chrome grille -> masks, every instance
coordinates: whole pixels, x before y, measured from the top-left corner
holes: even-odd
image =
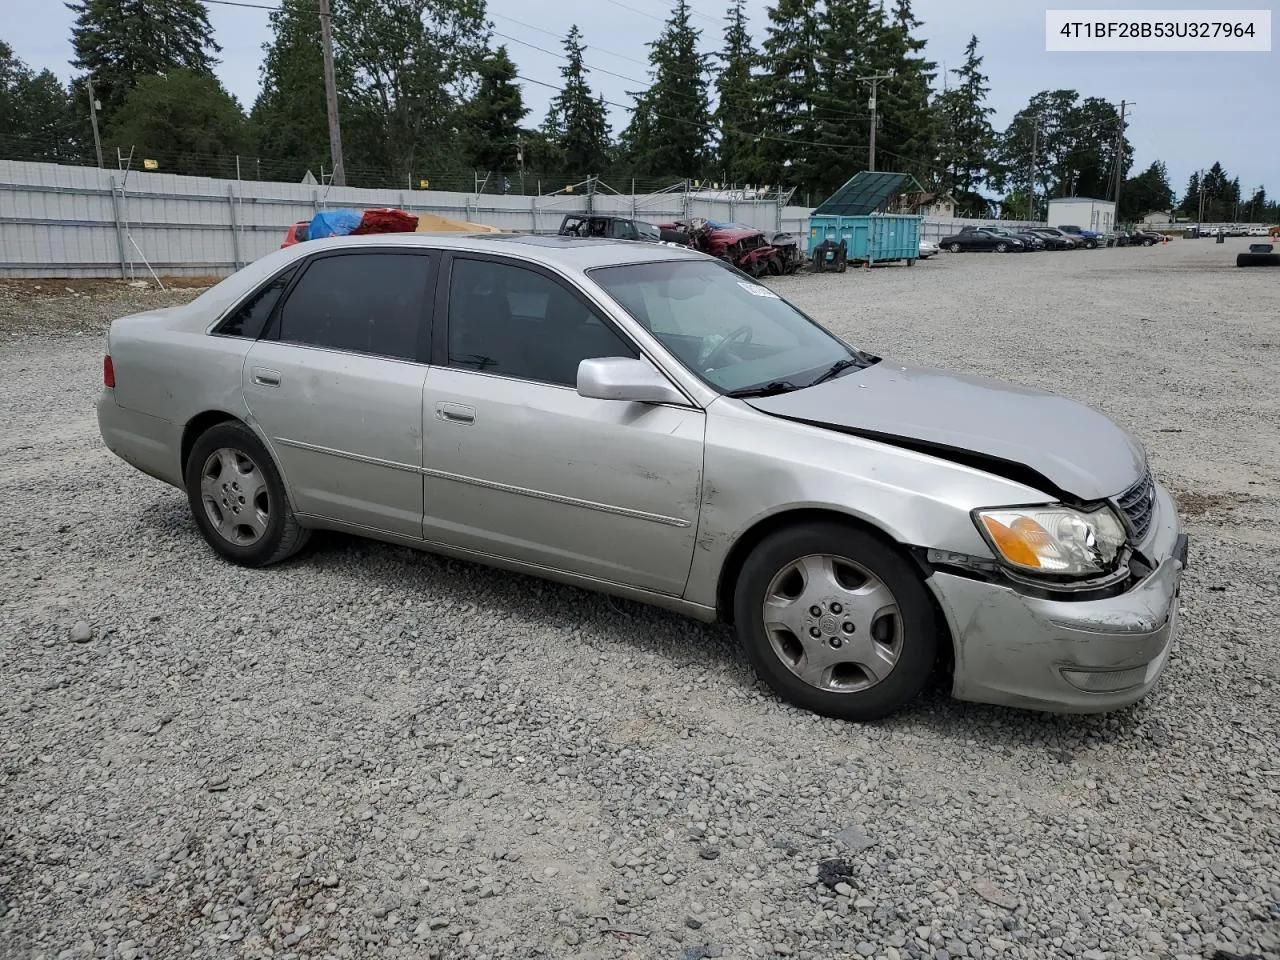
[[[1128,519],[1132,528],[1134,542],[1139,543],[1143,541],[1150,527],[1153,518],[1155,499],[1155,487],[1152,475],[1148,471],[1140,481],[1116,498],[1117,505]]]

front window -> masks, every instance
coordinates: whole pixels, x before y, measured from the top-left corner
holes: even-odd
[[[875,359],[854,351],[760,282],[720,262],[708,260],[655,262],[594,269],[589,275],[640,324],[653,333],[671,353],[708,384],[726,394],[763,387],[779,391],[802,388],[833,371],[836,366],[863,367]]]

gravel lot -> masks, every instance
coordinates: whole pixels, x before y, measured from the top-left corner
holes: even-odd
[[[1139,707],[1102,717],[1057,717],[954,703],[935,690],[902,716],[865,728],[817,718],[785,706],[755,681],[728,634],[651,609],[394,547],[324,536],[293,563],[252,574],[216,560],[189,520],[184,497],[115,460],[100,444],[93,415],[105,321],[123,312],[191,297],[108,284],[0,283],[0,473],[6,490],[0,515],[0,956],[15,957],[701,958],[706,957],[1209,958],[1219,950],[1280,960],[1280,627],[1280,393],[1280,272],[1230,267],[1243,241],[1024,256],[944,254],[930,263],[777,281],[796,302],[872,351],[1052,388],[1100,407],[1149,443],[1157,472],[1177,493],[1193,542],[1181,640],[1161,687]]]

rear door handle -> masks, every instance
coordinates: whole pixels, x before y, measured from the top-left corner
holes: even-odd
[[[280,372],[272,369],[261,367],[254,367],[252,370],[253,381],[257,384],[265,386],[278,387],[281,382],[281,376]]]
[[[447,422],[462,424],[472,424],[475,419],[475,408],[467,405],[442,401],[437,403],[435,408],[437,419]]]

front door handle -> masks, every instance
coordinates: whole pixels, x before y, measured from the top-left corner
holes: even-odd
[[[475,410],[472,406],[448,402],[438,402],[435,409],[437,419],[447,422],[462,424],[472,424],[475,419]]]
[[[253,367],[252,374],[254,383],[265,386],[278,387],[281,382],[281,375],[279,371],[262,367]]]

